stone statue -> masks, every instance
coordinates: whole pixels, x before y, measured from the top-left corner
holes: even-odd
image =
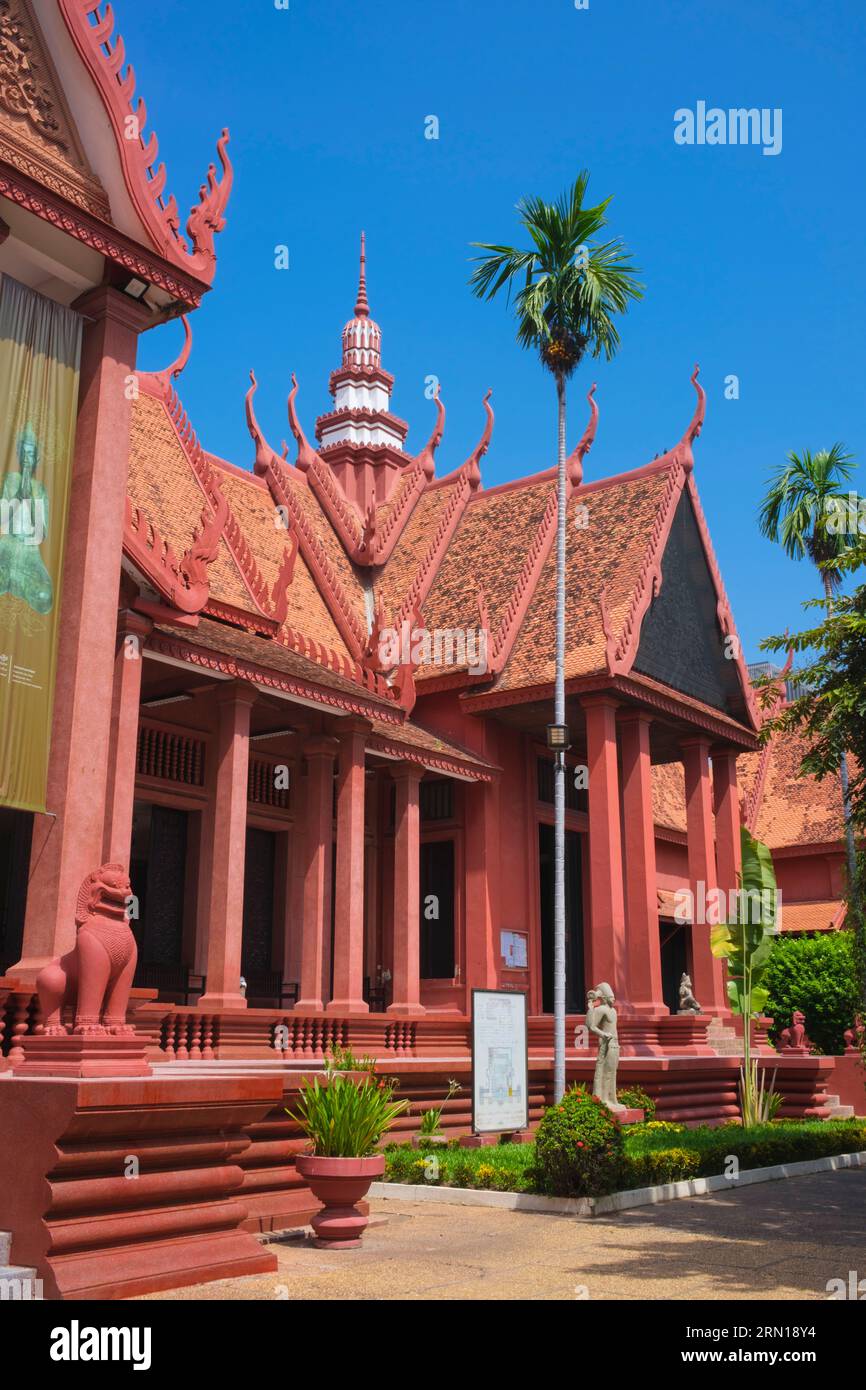
[[[692,991],[692,982],[690,976],[684,972],[681,977],[679,988],[679,1005],[678,1014],[702,1014],[702,1009]]]
[[[36,984],[45,1036],[62,1036],[69,1032],[62,1020],[63,1007],[70,1004],[75,1009],[73,1033],[87,1036],[134,1036],[135,1029],[126,1024],[126,1013],[137,961],[137,947],[127,914],[132,891],[127,871],[122,864],[105,864],[85,878],[79,893],[76,911],[77,938],[72,950],[45,966],[37,976]]]
[[[805,1015],[800,1011],[794,1010],[791,1024],[781,1032],[779,1043],[781,1051],[808,1051],[812,1044],[807,1036],[805,1026]]]
[[[28,422],[20,433],[17,450],[20,471],[8,473],[4,479],[0,499],[0,596],[8,593],[22,600],[38,614],[48,614],[53,606],[53,583],[38,548],[48,534],[48,496],[44,485],[34,477],[39,460],[38,439],[32,425]]]
[[[588,992],[586,1022],[588,1030],[598,1039],[598,1055],[595,1069],[592,1094],[597,1097],[614,1113],[622,1112],[627,1108],[617,1101],[616,1086],[619,1052],[615,996],[609,984],[602,983]]]

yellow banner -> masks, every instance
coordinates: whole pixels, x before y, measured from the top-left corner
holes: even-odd
[[[60,588],[76,421],[82,320],[79,315],[5,276],[0,279],[0,804],[33,811],[44,811],[56,666]]]

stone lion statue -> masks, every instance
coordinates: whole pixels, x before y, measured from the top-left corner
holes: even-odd
[[[807,1050],[812,1046],[806,1034],[806,1020],[803,1011],[795,1010],[792,1016],[792,1023],[780,1032],[780,1050]]]
[[[73,1033],[88,1036],[104,1035],[131,1036],[135,1030],[126,1023],[127,1007],[137,961],[137,947],[128,917],[128,905],[132,892],[127,870],[122,864],[108,863],[88,875],[79,892],[76,910],[77,938],[72,949],[43,968],[37,976],[36,987],[41,1008],[45,1036],[61,1036],[69,1031],[61,1019],[64,1006],[74,1007]]]

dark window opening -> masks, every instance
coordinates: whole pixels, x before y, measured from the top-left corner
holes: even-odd
[[[421,893],[420,916],[420,974],[423,979],[453,979],[455,972],[455,844],[451,839],[422,843],[420,853],[420,877]]]
[[[567,765],[565,776],[565,794],[566,810],[588,812],[588,793],[585,787],[578,787],[575,780],[578,768]],[[537,776],[538,800],[545,804],[554,805],[554,765],[551,759],[540,757],[537,760]]]
[[[566,830],[565,843],[566,984],[566,1010],[570,1013],[583,1013],[585,1009],[585,990],[580,835]],[[542,955],[542,1010],[552,1014],[554,1001],[554,829],[551,825],[539,823],[540,915]]]

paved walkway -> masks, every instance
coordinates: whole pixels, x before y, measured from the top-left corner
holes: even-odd
[[[271,1245],[280,1260],[277,1274],[222,1281],[147,1297],[158,1299],[470,1300],[549,1299],[827,1299],[827,1281],[854,1271],[866,1278],[866,1171],[849,1170],[750,1186],[741,1191],[675,1201],[592,1221],[487,1208],[374,1200],[371,1223],[361,1248],[339,1254],[318,1250],[302,1237],[285,1237]]]

